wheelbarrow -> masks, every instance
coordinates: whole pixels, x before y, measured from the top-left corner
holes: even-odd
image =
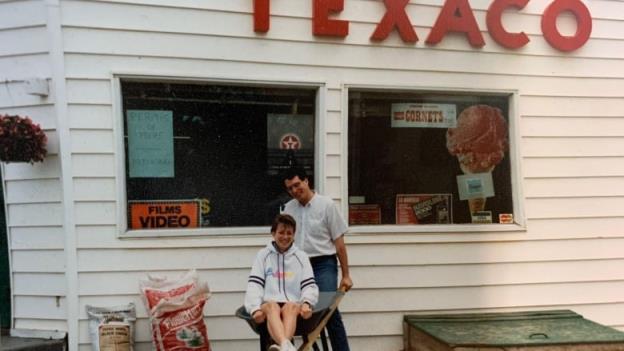
[[[312,316],[308,319],[304,319],[300,316],[298,316],[295,336],[301,336],[303,342],[297,351],[309,351],[311,347],[316,351],[320,351],[316,342],[317,338],[321,335],[321,340],[324,351],[329,351],[326,334],[324,331],[327,322],[338,306],[345,293],[342,291],[334,292],[320,292],[318,302],[313,310]],[[246,321],[255,333],[256,332],[260,337],[260,351],[266,351],[272,342],[265,322],[256,324],[252,317],[248,314],[243,305],[237,309],[235,315]]]

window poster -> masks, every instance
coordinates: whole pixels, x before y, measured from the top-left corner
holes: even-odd
[[[288,168],[292,166],[298,166],[303,168],[307,171],[312,171],[314,163],[314,115],[288,114],[267,114],[267,136],[268,168],[270,172],[276,172],[281,169]]]
[[[416,103],[415,103],[393,103],[391,106],[391,128],[455,128],[457,123],[456,108],[455,104]]]
[[[174,177],[173,120],[173,115],[172,111],[148,110],[127,110],[128,152],[129,178],[170,178]]]
[[[381,208],[379,204],[349,204],[349,225],[374,225],[381,224]]]
[[[465,200],[479,198],[486,198],[495,196],[492,174],[490,171],[486,173],[482,173],[466,174],[457,176],[458,191],[460,200]]]
[[[200,211],[201,201],[193,200],[148,200],[144,201],[129,201],[129,209],[130,225],[131,229],[151,229],[174,228],[196,228],[200,226]]]
[[[396,224],[447,224],[452,223],[452,194],[396,194]]]

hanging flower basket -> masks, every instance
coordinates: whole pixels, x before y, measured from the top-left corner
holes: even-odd
[[[42,162],[47,154],[46,145],[47,141],[47,137],[38,124],[33,123],[31,119],[27,117],[4,115],[0,115],[0,160],[4,162]]]

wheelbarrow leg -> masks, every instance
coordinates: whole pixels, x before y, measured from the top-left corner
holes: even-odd
[[[312,345],[313,351],[320,351],[320,350],[316,342],[312,343]],[[303,345],[309,344],[308,343],[308,338],[305,334],[303,337],[302,335],[302,339]]]
[[[329,349],[327,341],[327,335],[326,330],[324,327],[323,330],[321,332],[321,340],[323,348],[324,351],[329,351]]]
[[[270,345],[272,341],[267,328],[266,323],[265,323],[259,327],[260,343],[260,350],[262,351],[266,351]]]

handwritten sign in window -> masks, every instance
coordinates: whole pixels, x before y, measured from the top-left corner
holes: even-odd
[[[174,177],[173,126],[173,116],[172,111],[142,110],[127,110],[127,118],[129,173],[129,177],[134,178],[169,178]]]

